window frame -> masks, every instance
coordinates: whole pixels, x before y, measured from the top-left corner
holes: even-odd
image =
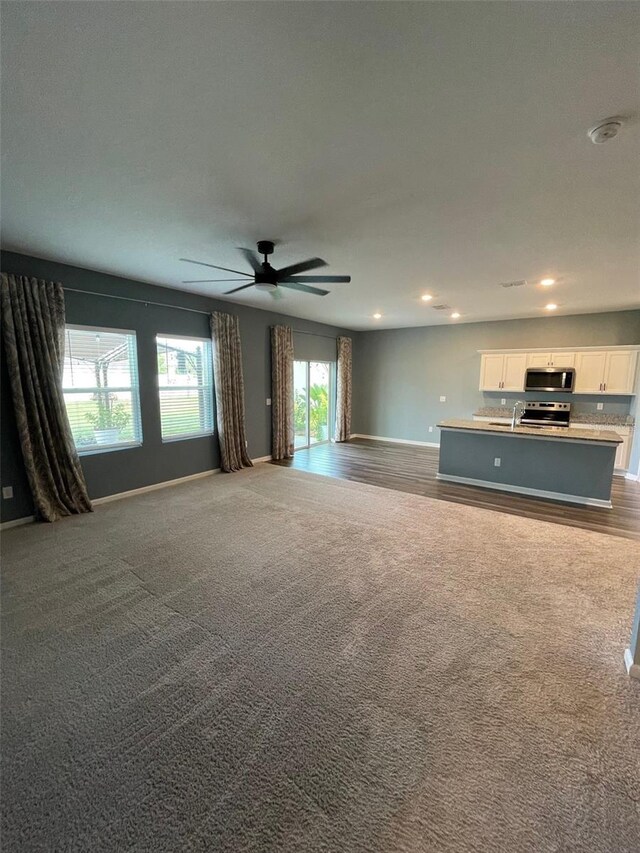
[[[65,323],[65,341],[63,365],[62,385],[63,399],[68,418],[65,395],[79,393],[95,393],[100,390],[98,386],[91,386],[75,388],[64,387],[64,362],[66,358],[66,347],[67,331],[82,331],[100,333],[118,334],[132,336],[135,349],[135,360],[132,378],[136,380],[135,385],[110,387],[110,391],[117,392],[126,392],[131,394],[131,401],[132,417],[134,424],[134,433],[139,437],[131,441],[108,445],[89,445],[85,447],[78,446],[74,437],[74,447],[79,457],[88,456],[141,447],[143,443],[143,436],[140,396],[139,357],[137,335],[136,330],[69,323]]]
[[[164,444],[214,436],[216,432],[214,383],[213,378],[213,353],[212,342],[209,337],[171,333],[155,332],[156,363],[156,378],[158,411],[161,440]],[[205,344],[204,351],[208,353],[208,358],[203,358],[203,365],[210,382],[199,385],[181,386],[161,386],[159,381],[160,375],[158,371],[157,362],[159,351],[159,339],[178,341],[192,341]],[[185,433],[178,435],[173,435],[165,437],[162,434],[162,407],[161,390],[190,391],[199,391],[208,390],[211,413],[211,428],[203,431]]]

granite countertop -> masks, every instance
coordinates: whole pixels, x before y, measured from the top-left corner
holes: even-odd
[[[606,442],[620,444],[623,440],[615,431],[606,429],[599,430],[559,427],[543,427],[517,426],[513,431],[510,425],[502,424],[496,424],[455,418],[444,420],[437,424],[438,428],[475,431],[476,432],[492,432],[513,435],[581,441]]]
[[[571,424],[582,423],[613,426],[621,426],[634,427],[635,421],[633,416],[629,415],[600,412],[584,413],[576,412],[571,414]],[[504,407],[482,407],[472,415],[479,417],[502,418],[511,418],[512,414],[512,408]]]

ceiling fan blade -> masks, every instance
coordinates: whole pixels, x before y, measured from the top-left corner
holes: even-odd
[[[307,285],[290,282],[279,282],[278,286],[320,296],[328,295],[329,291],[324,290],[308,286]]]
[[[247,277],[254,278],[251,274],[245,272],[227,268],[202,262],[199,262],[195,260],[183,258],[179,258],[180,261],[187,262],[208,267],[238,274]]]
[[[224,295],[227,295],[232,294],[247,288],[250,287],[254,286],[254,282],[253,281],[251,282],[243,285],[237,288],[225,292]]]
[[[259,258],[256,253],[252,250],[245,248],[241,247],[237,247],[240,252],[242,253],[249,264],[255,272],[262,272],[262,264]]]
[[[240,279],[235,278],[233,279],[229,279],[207,280],[185,280],[181,283],[202,283],[225,282],[236,282]]]
[[[285,267],[277,271],[279,279],[288,278],[299,273],[322,267],[328,265],[325,261],[319,258],[315,257],[302,262]]]
[[[348,283],[352,280],[350,276],[341,276],[320,275],[316,276],[302,276],[290,277],[279,279],[279,281],[306,283]]]

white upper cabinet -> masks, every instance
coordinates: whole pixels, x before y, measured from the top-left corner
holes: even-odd
[[[503,390],[516,391],[523,391],[527,361],[527,353],[504,354]]]
[[[481,358],[481,367],[480,390],[501,390],[504,371],[504,354],[483,354]]]
[[[576,352],[559,352],[557,353],[551,353],[551,366],[559,368],[571,367],[575,367]]]
[[[521,392],[524,388],[525,373],[527,368],[575,368],[575,383],[574,392],[578,394],[631,395],[635,394],[635,379],[639,350],[619,348],[609,349],[585,348],[573,351],[541,351],[517,352],[485,351],[481,353],[480,391],[508,391]]]
[[[527,362],[527,353],[515,353],[495,354],[482,354],[481,362],[480,390],[491,391],[505,390],[514,391],[522,391],[524,387],[524,379]]]
[[[551,365],[551,353],[536,353],[527,353],[527,362],[526,364],[527,368],[545,368]]]
[[[558,367],[556,368],[574,367],[576,354],[572,352],[548,352],[544,353],[538,352],[532,352],[527,354],[527,367],[535,368]]]
[[[576,371],[574,393],[603,393],[604,375],[607,355],[607,351],[591,351],[589,352],[578,352],[576,360]]]
[[[604,383],[604,392],[608,394],[634,394],[634,383],[638,353],[635,351],[608,351],[605,368]]]
[[[637,351],[615,350],[607,350],[578,352],[576,356],[576,370],[575,393],[610,394],[630,395],[634,393],[634,383],[637,358]]]

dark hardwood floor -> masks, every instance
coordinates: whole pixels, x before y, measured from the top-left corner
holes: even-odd
[[[613,510],[585,507],[464,485],[442,482],[436,479],[438,463],[438,449],[413,446],[363,439],[353,439],[345,444],[325,444],[296,452],[293,459],[271,463],[319,474],[374,485],[452,502],[466,504],[560,524],[583,528],[626,538],[640,539],[640,484],[620,477],[614,477],[612,496]]]

